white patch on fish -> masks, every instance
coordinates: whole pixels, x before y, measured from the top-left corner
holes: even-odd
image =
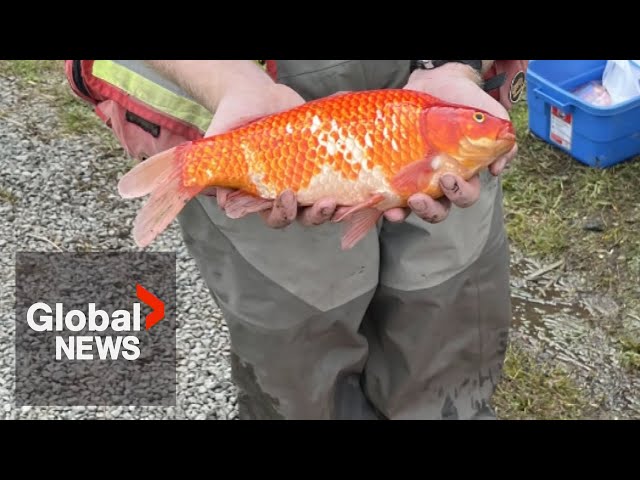
[[[264,176],[264,172],[254,172],[249,175],[250,179],[253,183],[257,189],[259,196],[267,199],[276,197],[277,193],[275,189],[263,183]]]
[[[332,165],[324,164],[320,173],[312,178],[308,186],[298,192],[297,199],[302,204],[311,204],[321,198],[326,197],[333,197],[339,205],[354,205],[364,202],[376,194],[381,193],[386,196],[385,205],[395,206],[399,203],[399,198],[393,193],[381,168],[377,166],[370,170],[361,167],[357,181],[344,178],[340,172],[335,170]]]
[[[392,125],[392,132],[394,132],[397,130],[398,126],[398,119],[396,114],[395,113],[391,115]]]
[[[370,134],[368,133],[366,133],[365,138],[365,143],[369,148],[373,148],[373,145]]]
[[[325,147],[329,155],[334,155],[340,151],[345,156],[345,161],[352,165],[358,163],[362,164],[366,163],[367,157],[365,153],[366,147],[360,143],[358,139],[348,135],[348,131],[344,128],[340,128],[336,121],[332,119],[330,131],[321,133],[318,137],[318,144]],[[374,148],[370,134],[365,135],[365,142],[367,147]],[[334,139],[332,135],[334,131],[338,134],[338,138]],[[351,159],[346,158],[348,152],[351,152]]]
[[[317,115],[314,115],[313,119],[312,117],[312,124],[310,128],[310,132],[313,133],[314,133],[319,129],[322,124],[321,120],[320,119]]]
[[[251,147],[251,146],[248,141],[242,141],[240,144],[240,148],[242,149],[245,159],[248,162],[253,162],[255,152]]]

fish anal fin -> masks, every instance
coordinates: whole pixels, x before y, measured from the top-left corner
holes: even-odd
[[[334,222],[340,222],[349,215],[367,208],[371,208],[375,206],[384,200],[384,195],[380,194],[375,194],[370,198],[363,202],[353,206],[345,209],[341,209],[337,212],[333,219]]]
[[[367,208],[361,209],[351,214],[345,221],[345,229],[342,237],[341,244],[343,250],[348,250],[352,248],[370,232],[376,225],[384,212],[372,207]]]

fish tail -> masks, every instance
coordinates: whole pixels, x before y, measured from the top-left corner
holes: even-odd
[[[196,186],[190,187],[183,184],[183,169],[189,144],[183,144],[159,153],[140,163],[122,177],[118,184],[118,191],[122,198],[136,198],[150,194],[150,198],[138,213],[134,223],[133,236],[136,243],[139,247],[146,247],[163,231],[170,225],[185,205],[201,191],[204,187]]]

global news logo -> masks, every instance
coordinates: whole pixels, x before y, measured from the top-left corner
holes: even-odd
[[[149,330],[165,317],[165,303],[139,284],[136,284],[136,295],[138,299],[153,310],[146,317],[142,327],[141,316],[142,303],[138,302],[133,303],[130,310],[120,309],[110,312],[98,308],[95,303],[88,303],[86,312],[78,309],[66,311],[63,303],[56,303],[53,307],[45,302],[34,303],[27,309],[27,325],[35,332],[60,332],[55,337],[55,360],[116,360],[120,358],[131,361],[137,360],[140,356],[140,338],[133,333],[144,330]],[[105,332],[109,329],[116,334],[98,335],[78,334],[87,331],[97,333]],[[62,335],[67,332],[72,334]]]

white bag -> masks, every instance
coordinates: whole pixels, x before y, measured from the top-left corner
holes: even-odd
[[[640,60],[608,60],[603,75],[603,85],[610,94],[613,104],[623,102],[635,97],[640,97]]]

